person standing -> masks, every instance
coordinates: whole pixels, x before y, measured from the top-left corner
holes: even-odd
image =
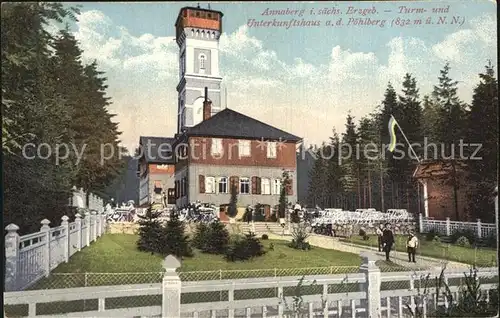
[[[385,228],[382,235],[382,241],[384,250],[386,257],[386,261],[390,261],[390,257],[389,255],[391,250],[394,243],[394,238],[390,223],[386,223]]]
[[[413,234],[415,233],[410,232],[407,242],[407,249],[409,262],[413,262],[414,263],[416,262],[415,258],[416,252],[416,250],[418,247],[419,242],[417,237]]]
[[[378,251],[381,252],[382,250],[383,242],[382,244],[383,229],[383,225],[381,224],[377,227],[376,231],[378,246]]]

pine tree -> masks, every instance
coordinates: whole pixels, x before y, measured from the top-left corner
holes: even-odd
[[[153,254],[160,250],[160,240],[163,230],[162,225],[159,220],[161,212],[154,211],[150,205],[146,211],[145,215],[138,215],[139,219],[139,229],[138,233],[139,237],[137,243],[138,250],[151,252]]]
[[[183,222],[179,220],[178,215],[176,211],[172,211],[169,219],[166,226],[163,230],[160,239],[160,246],[159,253],[166,256],[169,255],[173,255],[180,258],[185,257],[193,257],[193,252],[189,240],[189,236],[185,234],[185,226]]]
[[[210,235],[210,228],[208,224],[203,222],[199,222],[196,226],[195,232],[193,236],[192,243],[193,247],[198,248],[196,249],[202,250],[204,249]]]
[[[460,140],[464,138],[465,134],[465,123],[466,113],[465,104],[458,98],[457,91],[458,90],[457,86],[458,82],[451,79],[449,75],[450,67],[448,62],[440,72],[439,80],[439,84],[435,86],[432,95],[437,107],[437,138],[436,142],[444,143],[445,153],[449,155],[453,146],[457,148]]]
[[[203,243],[202,251],[206,253],[217,254],[223,254],[225,251],[229,243],[229,232],[224,224],[217,220],[217,221],[211,223],[208,227],[208,234],[206,237],[206,241],[204,245]]]
[[[436,102],[431,99],[428,95],[424,96],[422,106],[423,106],[422,115],[422,130],[424,141],[427,140],[431,142],[438,140],[438,133],[437,129],[438,121],[438,110]]]
[[[469,196],[471,200],[470,210],[474,212],[474,217],[479,218],[487,222],[494,222],[494,204],[492,194],[497,183],[498,169],[498,127],[497,123],[498,115],[498,84],[493,67],[490,61],[486,68],[484,73],[479,74],[480,81],[474,90],[470,111],[467,121],[467,143],[472,144],[480,144],[482,149],[474,156],[483,158],[480,160],[468,159],[469,177],[469,182],[474,185],[471,190]],[[472,157],[474,150],[472,146],[467,155]]]
[[[340,150],[342,153],[342,161],[340,164],[342,165],[343,173],[342,184],[344,185],[345,191],[353,199],[347,204],[347,209],[352,210],[357,208],[360,204],[359,200],[360,180],[359,176],[360,168],[358,164],[357,152],[358,136],[355,123],[354,122],[354,117],[349,113],[346,120],[346,130],[342,137],[342,146]]]
[[[308,201],[313,205],[317,205],[324,206],[326,203],[326,195],[328,187],[328,162],[325,160],[324,155],[326,146],[324,144],[319,148],[315,148],[315,160],[312,168],[309,174],[310,179],[309,183],[308,192]],[[286,207],[286,201],[285,204]]]
[[[284,171],[282,175],[282,182],[280,192],[278,211],[278,213],[280,218],[285,218],[286,214],[287,204],[288,206],[287,193],[287,187],[290,181],[289,177],[288,172]]]
[[[344,169],[339,159],[340,151],[342,150],[340,144],[340,139],[334,128],[333,133],[330,139],[329,151],[325,151],[323,152],[327,158],[331,158],[327,162],[327,169],[326,178],[327,182],[324,186],[325,191],[328,197],[328,203],[323,206],[333,207],[341,207],[344,201],[343,198],[345,190],[344,187]]]
[[[237,185],[235,184],[231,184],[230,193],[230,200],[227,212],[228,216],[232,218],[236,216],[237,214]]]

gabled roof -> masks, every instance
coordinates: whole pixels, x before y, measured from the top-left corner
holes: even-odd
[[[269,125],[245,115],[228,108],[227,108],[212,116],[212,117],[188,129],[186,133],[187,136],[200,136],[226,138],[277,140],[297,142],[302,140],[302,138],[289,133]]]
[[[145,158],[147,163],[171,164],[175,164],[175,159],[173,153],[173,146],[175,139],[173,138],[163,137],[141,136],[140,139],[140,145],[142,149],[142,154]]]
[[[437,178],[447,176],[453,172],[453,163],[455,164],[455,169],[458,173],[464,171],[467,166],[464,162],[458,161],[454,162],[447,160],[434,160],[432,161],[428,161],[419,163],[416,168],[414,172],[413,177],[418,179],[425,178]]]

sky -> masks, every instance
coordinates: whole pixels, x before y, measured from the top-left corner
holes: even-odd
[[[451,64],[451,77],[459,81],[459,97],[468,104],[488,59],[497,62],[497,45],[496,4],[493,0],[469,1],[384,2],[258,3],[210,2],[211,8],[223,12],[223,33],[220,39],[220,70],[227,95],[222,101],[228,107],[303,138],[306,145],[326,142],[334,129],[339,133],[344,132],[345,119],[350,110],[356,121],[374,111],[381,101],[389,80],[399,93],[403,76],[408,72],[416,77],[421,95],[429,94],[438,80],[439,72],[447,61]],[[79,2],[65,5],[80,5],[81,11],[77,22],[70,26],[83,51],[83,61],[87,64],[95,59],[108,80],[108,95],[111,99],[110,112],[117,114],[122,143],[127,148],[134,149],[139,141],[139,136],[173,136],[177,126],[178,47],[175,41],[175,21],[180,9],[185,6],[197,6],[196,2],[115,3]],[[309,21],[321,21],[321,26],[271,27],[249,27],[248,19],[288,21],[292,19]],[[346,25],[349,18],[365,18],[387,20],[384,26],[362,26]],[[263,14],[267,8],[271,10],[305,10],[303,17],[288,15],[271,16]],[[425,13],[399,13],[400,6],[425,9]],[[336,9],[341,13],[333,15],[320,15],[319,9]],[[438,17],[447,17],[448,23],[456,16],[459,23],[437,24]],[[364,16],[356,13],[346,15],[348,9],[369,9]],[[326,25],[326,21],[336,22],[340,17],[345,24],[341,26]],[[446,13],[433,13],[432,8],[445,8]],[[400,23],[422,19],[421,25]],[[50,24],[49,30],[54,33],[59,26]],[[427,18],[431,18],[434,24],[425,24]],[[200,6],[207,9],[208,3],[201,2]]]

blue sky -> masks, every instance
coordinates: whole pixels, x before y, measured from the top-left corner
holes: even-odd
[[[220,45],[220,68],[228,94],[227,106],[236,110],[305,138],[306,143],[317,143],[327,139],[333,127],[342,133],[346,114],[350,109],[357,119],[371,112],[380,101],[388,81],[392,81],[398,90],[405,71],[416,75],[422,94],[430,92],[444,63],[450,61],[453,76],[460,81],[460,97],[466,102],[470,102],[473,87],[477,84],[477,73],[483,70],[487,59],[497,61],[496,24],[496,4],[491,0],[476,1],[377,2],[305,3],[211,3],[211,8],[223,12],[223,34]],[[85,62],[96,59],[108,78],[109,94],[113,101],[111,110],[117,114],[124,144],[129,147],[137,143],[140,135],[173,135],[176,125],[177,48],[174,39],[174,24],[180,8],[184,6],[196,6],[196,2],[158,3],[81,3],[82,13],[78,21],[72,28],[83,49]],[[443,16],[459,16],[466,19],[464,25],[427,25],[399,27],[387,25],[383,27],[367,26],[272,28],[250,28],[246,26],[248,19],[274,19],[260,15],[266,9],[318,9],[335,7],[343,12],[350,6],[361,9],[375,7],[379,13],[365,17],[390,20],[397,17],[410,19]],[[403,6],[430,9],[449,6],[449,14],[397,14],[398,7]],[[305,20],[317,19],[323,21],[350,18],[345,15],[315,17],[304,15]],[[286,21],[292,17],[275,17]],[[201,6],[207,8],[207,3],[200,2]]]

